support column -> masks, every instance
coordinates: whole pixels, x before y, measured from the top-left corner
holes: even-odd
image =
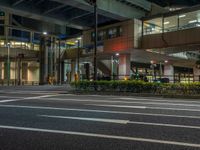
[[[174,66],[170,65],[165,65],[164,68],[164,75],[167,79],[168,77],[170,82],[174,82]]]
[[[88,63],[84,64],[86,76],[87,81],[88,80],[90,80],[90,65],[91,64]]]
[[[75,81],[76,67],[76,62],[77,61],[73,60],[71,62],[71,81]]]
[[[199,69],[195,67],[193,68],[194,82],[200,82],[200,69]]]
[[[119,79],[123,79],[128,78],[129,80],[130,76],[130,64],[131,66],[130,61],[130,55],[126,54],[122,55],[120,55],[119,58],[119,72],[118,70]]]
[[[45,37],[43,37],[41,38],[40,49],[40,85],[47,84],[48,72],[48,49],[46,47]]]

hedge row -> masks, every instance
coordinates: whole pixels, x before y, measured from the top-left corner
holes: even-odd
[[[131,81],[127,80],[129,81],[84,81],[72,82],[71,84],[76,90],[83,91],[88,91],[115,92],[123,92],[142,93],[162,94],[182,95],[200,95],[200,83],[187,83],[189,84],[183,83],[169,83],[165,84],[159,83],[153,83],[141,81]]]

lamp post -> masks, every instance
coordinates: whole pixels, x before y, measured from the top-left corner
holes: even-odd
[[[7,43],[7,56],[8,54],[7,59],[7,84],[9,87],[10,77],[10,43]]]
[[[80,78],[80,42],[81,38],[80,37],[77,41],[78,43],[77,56],[77,71],[78,81]]]
[[[61,67],[62,69],[61,64],[61,39],[59,37],[59,59],[58,57],[59,61],[58,59],[59,69],[59,74],[58,76],[59,78],[58,82],[61,86],[61,77],[62,79],[61,74]]]

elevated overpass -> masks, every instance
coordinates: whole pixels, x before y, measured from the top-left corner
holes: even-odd
[[[61,25],[67,25],[65,26],[81,29],[85,29],[93,26],[92,15],[93,17],[93,6],[89,5],[88,0],[0,0],[0,10],[9,12],[17,15],[35,19],[49,22]],[[151,4],[146,0],[97,0],[98,9],[99,19],[99,24],[114,20],[123,20],[135,18],[140,18],[145,16],[145,13],[151,11]]]

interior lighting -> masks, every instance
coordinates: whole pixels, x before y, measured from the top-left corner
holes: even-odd
[[[185,15],[179,15],[179,18],[183,18],[187,16]]]
[[[196,20],[193,20],[189,21],[189,23],[194,23],[198,21]]]
[[[43,35],[47,35],[47,32],[43,32]]]
[[[127,80],[129,79],[126,77],[124,77],[125,82]]]
[[[114,54],[117,56],[119,56],[119,53]]]
[[[166,63],[168,63],[168,60],[163,61]]]
[[[165,24],[164,25],[170,24],[170,22],[168,21],[163,23]]]
[[[149,62],[152,64],[156,63],[152,60]]]

